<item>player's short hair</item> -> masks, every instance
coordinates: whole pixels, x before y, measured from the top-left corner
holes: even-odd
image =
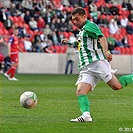
[[[85,8],[79,7],[75,8],[71,13],[71,15],[74,15],[78,13],[80,15],[86,15],[86,13],[84,9]]]

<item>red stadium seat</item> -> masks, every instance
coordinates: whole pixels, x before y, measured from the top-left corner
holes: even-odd
[[[120,11],[119,9],[119,14],[122,15],[124,15],[124,10],[122,8]]]
[[[15,22],[19,22],[19,20],[17,16],[14,16],[13,19],[14,24]]]
[[[119,38],[120,35],[118,34],[114,34],[114,38],[117,40],[119,40],[120,36]]]
[[[133,47],[130,47],[130,54],[132,54],[133,56]]]
[[[3,29],[3,34],[5,35],[9,35],[9,33],[7,29]]]
[[[3,30],[0,29],[0,35],[3,35],[4,34]]]
[[[60,53],[60,49],[59,46],[55,45],[53,46],[54,48],[56,53]]]
[[[11,16],[8,17],[13,21],[13,17]]]
[[[18,16],[19,23],[20,21],[23,25],[25,23],[23,18],[20,16]]]
[[[62,53],[66,53],[66,48],[63,44],[62,49]]]
[[[24,28],[25,26],[26,30],[30,30],[30,26],[26,23],[24,23]]]
[[[120,11],[122,9],[122,5],[120,4],[117,5],[117,6],[119,9]]]
[[[133,28],[133,22],[130,22],[130,24]]]
[[[106,16],[109,22],[110,22],[110,20],[115,16],[111,15],[108,15]]]
[[[130,48],[126,47],[125,50],[126,50],[126,54],[129,54],[127,55],[131,54]]]
[[[115,50],[119,51],[120,53],[121,51],[120,47],[115,47]]]
[[[0,29],[1,29],[5,28],[3,23],[1,21],[0,23]]]
[[[126,54],[126,49],[124,48],[120,48],[121,55],[122,54]]]
[[[101,6],[99,2],[95,3],[96,6],[99,7]]]
[[[90,16],[89,9],[87,5],[84,9],[85,9],[87,16],[88,18]]]
[[[127,33],[126,34],[126,29],[125,28],[121,28],[121,33],[120,34],[126,35]]]
[[[20,22],[15,22],[15,24],[19,27],[23,27],[23,24]]]
[[[67,32],[63,32],[64,37],[68,39],[69,39],[69,34]]]
[[[106,15],[102,15],[101,18],[101,19],[105,19],[106,17]]]
[[[33,34],[34,36],[34,31],[30,30],[26,31],[28,32],[28,34],[32,36]]]
[[[121,16],[120,14],[119,19],[122,20],[123,18],[122,14]]]
[[[50,47],[49,45],[49,50],[53,52],[51,53],[55,53],[55,50],[53,45],[51,45]]]
[[[132,39],[132,35],[128,34],[127,33],[127,37],[129,40]]]
[[[101,27],[101,29],[103,33],[105,36],[106,37],[110,36],[109,35],[109,29],[106,27]]]
[[[108,5],[108,8],[112,7],[112,4],[110,2]]]
[[[24,44],[24,39],[22,38],[20,39],[19,40],[19,45],[23,52],[27,52],[26,51]]]
[[[124,14],[127,18],[130,13],[130,11],[129,10],[125,10],[124,13]]]
[[[10,39],[5,37],[4,40],[7,44],[9,40]]]
[[[64,47],[64,52],[65,54],[68,47],[67,45],[62,46]]]

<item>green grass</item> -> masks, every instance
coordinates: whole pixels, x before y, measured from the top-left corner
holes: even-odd
[[[25,74],[21,74],[16,76],[20,80],[17,82],[13,81],[9,81],[4,78],[3,75],[0,75],[0,133],[119,133],[119,128],[122,127],[125,131],[127,127],[128,129],[124,132],[129,132],[133,126],[132,107],[132,93],[133,85],[131,84],[123,90],[118,91],[114,91],[110,88],[102,81],[98,84],[94,91],[88,94],[89,99],[91,103],[91,114],[93,118],[93,123],[71,123],[69,119],[79,116],[80,114],[75,93],[76,89],[75,83],[77,79],[77,75],[38,75],[40,74],[33,75]],[[32,91],[36,93],[38,97],[38,103],[36,107],[32,109],[26,109],[20,106],[19,99],[20,95],[25,91]]]

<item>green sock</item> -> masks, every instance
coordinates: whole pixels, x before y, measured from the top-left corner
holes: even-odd
[[[119,78],[119,80],[122,86],[122,88],[128,85],[128,84],[133,82],[133,74],[129,75],[124,75]]]
[[[78,101],[81,112],[83,113],[87,111],[90,112],[90,103],[87,96],[85,95],[82,95],[78,96]]]

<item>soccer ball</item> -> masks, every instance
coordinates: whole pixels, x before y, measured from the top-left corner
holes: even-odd
[[[21,94],[20,98],[20,102],[21,106],[25,108],[30,109],[36,106],[37,102],[37,96],[34,92],[28,91],[24,92],[23,94]]]

